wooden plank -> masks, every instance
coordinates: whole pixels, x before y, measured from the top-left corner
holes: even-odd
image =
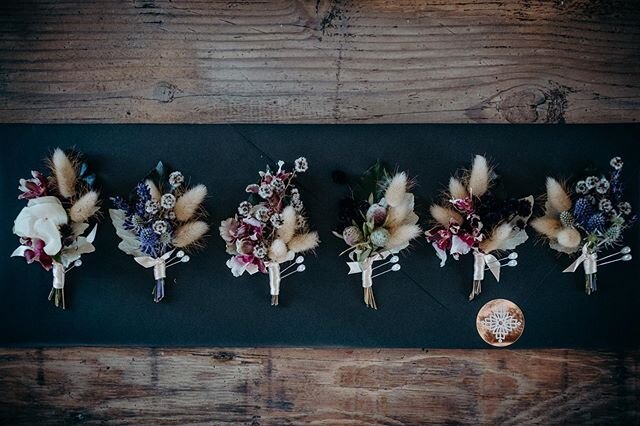
[[[521,424],[597,423],[636,424],[640,421],[639,352],[601,352],[554,350],[524,351],[494,350],[463,351],[457,350],[245,349],[68,348],[64,349],[0,349],[0,420],[2,424],[70,423],[74,422],[132,424],[242,423],[254,425],[300,423],[345,424],[416,424],[420,423]]]
[[[609,2],[584,0],[546,1],[444,0],[423,2],[410,0],[252,1],[149,0],[117,1],[34,0],[3,3],[0,7],[0,122],[150,122],[159,123],[280,122],[338,123],[349,122],[614,122],[637,121],[640,114],[640,2],[633,0]]]

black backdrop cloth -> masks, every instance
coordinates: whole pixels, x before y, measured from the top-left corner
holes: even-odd
[[[610,158],[619,154],[625,160],[624,177],[627,198],[637,210],[640,205],[640,127],[636,125],[339,125],[3,125],[0,170],[1,205],[0,214],[0,346],[128,345],[168,346],[299,346],[467,348],[487,348],[476,332],[475,317],[482,304],[497,297],[512,300],[522,308],[527,323],[523,335],[513,348],[567,347],[638,347],[638,260],[604,267],[598,272],[598,292],[588,297],[584,292],[584,273],[561,273],[573,261],[541,244],[531,228],[529,241],[518,248],[520,266],[504,270],[500,284],[487,274],[481,295],[471,302],[466,299],[472,284],[472,256],[449,262],[442,269],[430,245],[422,238],[401,259],[402,270],[373,280],[378,311],[364,307],[359,275],[348,275],[344,257],[337,256],[346,246],[330,233],[337,221],[338,200],[348,191],[330,177],[336,169],[357,176],[378,159],[417,178],[417,212],[426,228],[428,207],[457,168],[469,165],[474,154],[486,154],[496,165],[511,196],[543,195],[546,175],[571,178],[592,165],[608,171]],[[51,286],[51,273],[10,255],[19,242],[12,232],[13,221],[25,203],[17,199],[17,180],[45,167],[41,161],[57,147],[82,151],[97,175],[105,206],[110,206],[107,196],[128,194],[139,180],[162,159],[170,168],[182,171],[191,182],[207,184],[210,195],[207,202],[212,230],[205,250],[192,256],[191,262],[168,269],[167,299],[156,305],[152,298],[153,273],[117,249],[118,239],[106,213],[98,228],[95,253],[83,256],[83,266],[67,273],[66,311],[58,310],[46,300]],[[232,215],[245,196],[245,185],[256,181],[258,171],[282,158],[291,165],[297,156],[306,156],[311,167],[298,181],[313,227],[319,231],[322,242],[315,255],[308,255],[305,272],[283,280],[279,307],[270,307],[268,276],[259,274],[234,278],[225,264],[228,257],[217,231],[219,221]],[[626,240],[640,259],[637,225],[626,234]]]

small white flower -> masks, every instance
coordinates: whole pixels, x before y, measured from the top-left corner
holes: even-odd
[[[266,222],[268,221],[270,216],[269,213],[269,209],[265,207],[259,207],[255,212],[254,214],[255,218],[262,222]]]
[[[262,185],[261,185],[258,192],[259,196],[263,198],[264,199],[266,199],[270,198],[273,194],[273,189],[268,185],[264,184]]]
[[[632,210],[630,203],[627,202],[623,202],[618,205],[618,208],[622,214],[627,215],[631,214]]]
[[[581,194],[583,194],[587,192],[587,186],[585,181],[578,181],[575,188],[576,193]]]
[[[145,212],[146,212],[153,215],[158,213],[159,209],[159,205],[157,201],[153,200],[148,200],[145,204]]]
[[[304,208],[303,202],[298,198],[294,199],[292,199],[291,205],[297,212],[301,212]]]
[[[177,171],[175,171],[170,174],[169,179],[169,183],[173,188],[180,186],[184,181],[184,177],[181,172]]]
[[[296,220],[296,229],[302,229],[306,228],[307,224],[307,220],[304,216],[300,215],[297,215]]]
[[[592,189],[595,187],[599,180],[596,176],[590,176],[585,179],[585,184],[586,182],[587,189]]]
[[[610,160],[610,164],[614,169],[619,170],[623,167],[623,162],[621,158],[622,157],[616,156]]]
[[[152,228],[155,233],[159,235],[166,233],[168,228],[167,223],[163,220],[158,220],[153,223]]]
[[[175,206],[176,202],[176,197],[172,194],[167,193],[167,194],[162,195],[160,202],[161,206],[165,209],[171,209]]]
[[[238,208],[238,213],[243,216],[245,216],[249,215],[252,206],[250,202],[245,201],[241,203]]]
[[[174,220],[176,219],[176,215],[174,211],[170,211],[166,213],[164,217],[169,220]]]
[[[608,180],[604,178],[603,178],[597,182],[596,187],[596,191],[601,194],[606,194],[610,187],[610,184]]]
[[[271,224],[276,228],[280,228],[284,223],[284,221],[282,215],[278,213],[279,214],[274,214],[270,219]]]
[[[294,161],[294,168],[296,172],[302,173],[307,171],[308,169],[308,163],[305,157],[300,157]]]
[[[255,246],[253,250],[253,255],[258,258],[262,259],[263,258],[267,255],[267,251],[265,247],[261,245],[257,245],[259,246]]]
[[[271,182],[271,186],[276,192],[280,192],[284,191],[285,187],[284,181],[282,179],[278,178],[274,178]]]
[[[611,201],[607,199],[601,199],[599,202],[599,210],[603,211],[604,212],[610,212],[613,207]]]

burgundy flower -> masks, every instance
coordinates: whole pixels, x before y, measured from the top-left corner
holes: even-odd
[[[43,268],[48,271],[51,270],[53,263],[53,259],[48,255],[44,252],[44,248],[45,244],[43,240],[37,239],[31,239],[27,238],[21,240],[22,245],[29,248],[25,248],[23,255],[29,265],[30,263],[36,262],[40,263]]]
[[[31,173],[33,177],[32,179],[20,179],[19,184],[21,185],[17,188],[23,193],[19,195],[18,199],[27,199],[27,200],[41,197],[46,195],[46,189],[47,183],[45,178],[43,174],[37,171],[32,171]]]
[[[457,209],[461,212],[468,214],[470,214],[474,212],[474,208],[473,201],[471,197],[466,197],[464,198],[458,199],[454,199],[450,200],[451,204]]]

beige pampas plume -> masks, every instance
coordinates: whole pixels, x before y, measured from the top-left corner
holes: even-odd
[[[182,225],[177,228],[173,241],[173,246],[180,248],[186,248],[195,244],[208,232],[209,228],[208,224],[202,221],[196,221],[194,222],[190,222]]]
[[[296,253],[300,253],[315,249],[319,243],[319,238],[317,232],[308,232],[310,233],[299,234],[295,236],[289,241],[288,245],[288,249]]]
[[[207,194],[207,190],[206,186],[199,184],[186,192],[176,201],[175,210],[177,220],[184,222],[189,220],[196,212]]]
[[[439,205],[433,204],[430,208],[430,213],[434,220],[443,226],[448,227],[452,218],[456,223],[461,224],[463,223],[463,219],[461,215],[450,208],[446,208]]]
[[[548,177],[546,181],[548,207],[553,207],[554,213],[558,213],[570,210],[572,206],[572,203],[567,193],[561,183],[559,183],[555,178]]]
[[[280,262],[284,261],[288,253],[287,245],[280,239],[276,239],[271,243],[271,247],[269,249],[269,258],[276,262]]]
[[[562,229],[562,225],[559,219],[547,216],[532,219],[530,223],[533,228],[538,232],[544,235],[549,238],[553,239],[557,238],[558,234]]]
[[[513,228],[511,224],[507,223],[504,223],[494,228],[489,238],[481,242],[479,246],[481,250],[485,253],[489,253],[493,251],[498,250],[503,244],[511,235]]]
[[[453,199],[462,199],[468,196],[468,192],[462,183],[457,179],[451,176],[449,183],[449,193]]]
[[[66,154],[59,147],[54,152],[51,160],[57,186],[60,193],[63,197],[68,199],[73,197],[75,195],[76,179],[76,170],[72,162]]]
[[[158,201],[160,201],[161,195],[159,190],[155,183],[152,180],[148,179],[145,182],[148,187],[150,191],[150,194],[153,200]]]
[[[83,223],[87,221],[99,210],[98,203],[99,194],[95,191],[89,191],[79,198],[72,206],[69,211],[69,216],[72,222],[79,223]]]
[[[295,233],[296,225],[296,217],[297,215],[295,209],[291,206],[287,206],[282,212],[283,223],[281,227],[277,230],[277,235],[279,239],[283,240],[284,243],[288,243],[293,237]]]
[[[489,184],[489,169],[486,158],[480,155],[476,155],[474,159],[468,183],[469,190],[475,197],[481,197],[488,190]]]
[[[402,247],[406,245],[413,239],[419,236],[422,232],[419,226],[415,225],[401,225],[393,230],[385,247],[387,249],[392,249]]]
[[[395,175],[391,180],[385,192],[385,198],[389,206],[394,207],[398,206],[404,199],[405,194],[407,189],[407,175],[403,172],[402,172]]]

